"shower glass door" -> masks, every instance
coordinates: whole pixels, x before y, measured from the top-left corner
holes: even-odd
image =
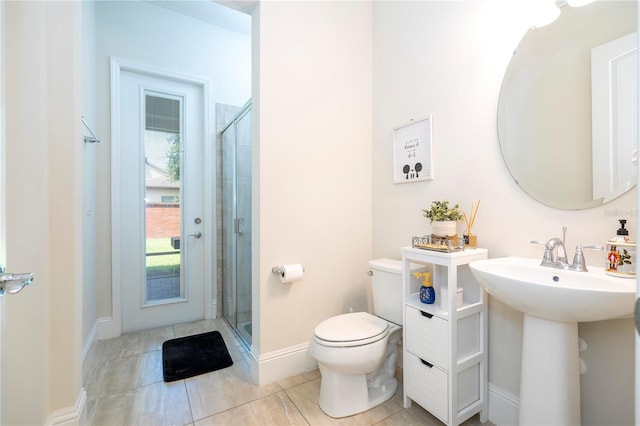
[[[249,346],[252,341],[252,305],[251,282],[251,182],[252,178],[251,167],[251,103],[249,102],[238,114],[222,134],[222,241],[223,261],[222,281],[223,316]]]

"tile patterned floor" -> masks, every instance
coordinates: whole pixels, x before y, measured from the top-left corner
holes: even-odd
[[[113,339],[100,341],[91,355],[91,366],[84,380],[88,395],[88,419],[90,425],[185,425],[194,426],[217,425],[259,426],[276,425],[377,425],[381,426],[442,425],[439,421],[415,404],[408,409],[402,409],[402,390],[391,399],[367,412],[341,419],[334,419],[324,414],[317,405],[321,379],[318,370],[302,374],[269,385],[257,386],[250,381],[247,350],[223,320],[206,320],[134,334],[129,334]],[[232,367],[180,381],[163,383],[161,362],[161,346],[165,340],[219,329],[235,362]],[[464,423],[465,426],[481,425],[477,416]]]

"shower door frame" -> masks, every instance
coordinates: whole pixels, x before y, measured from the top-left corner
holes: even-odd
[[[252,112],[252,102],[250,99],[244,106],[240,108],[234,117],[220,132],[222,145],[221,150],[223,159],[221,164],[224,170],[225,158],[224,134],[232,128],[233,134],[233,168],[232,199],[231,222],[225,225],[225,218],[228,219],[224,212],[226,208],[224,207],[225,199],[224,192],[225,184],[224,171],[221,183],[223,190],[222,237],[222,290],[221,294],[222,302],[221,310],[222,316],[236,332],[247,346],[251,346],[253,339],[252,333],[240,330],[238,320],[238,240],[248,233],[242,230],[247,227],[251,228],[251,219],[246,220],[239,216],[238,209],[238,129],[237,124]],[[252,283],[251,274],[251,230],[249,230],[249,240],[248,247],[249,263],[245,265],[248,269],[248,278],[249,298],[250,313],[249,323],[252,323],[252,302],[251,287]],[[225,236],[227,232],[233,236],[230,247],[225,247]],[[251,197],[249,194],[248,201],[249,212],[251,213]],[[232,259],[227,259],[225,254],[232,253]],[[251,140],[248,145],[251,149]],[[228,232],[229,228],[234,231]],[[249,161],[249,171],[251,166]],[[249,130],[251,135],[251,126]]]

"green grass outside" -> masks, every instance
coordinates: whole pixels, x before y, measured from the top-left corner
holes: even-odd
[[[146,253],[173,252],[177,254],[150,256],[146,256],[146,264],[147,276],[148,278],[160,276],[180,275],[180,251],[172,248],[170,236],[165,238],[155,238],[146,240]]]

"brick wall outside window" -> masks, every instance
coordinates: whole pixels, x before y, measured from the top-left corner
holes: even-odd
[[[146,234],[147,238],[155,238],[176,237],[180,236],[180,203],[146,203]]]

